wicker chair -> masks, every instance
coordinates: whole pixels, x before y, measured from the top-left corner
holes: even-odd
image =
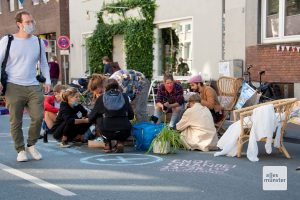
[[[272,101],[240,109],[233,112],[234,117],[234,121],[240,120],[241,122],[241,130],[240,135],[238,140],[237,153],[237,157],[240,157],[243,147],[244,144],[249,141],[249,136],[251,129],[252,123],[251,118],[250,118],[252,114],[254,109],[260,106],[269,104],[273,104],[274,106],[275,111],[276,115],[278,121],[281,122],[280,139],[280,144],[279,151],[283,153],[284,154],[286,158],[291,158],[291,157],[286,149],[283,144],[283,138],[289,117],[290,114],[293,106],[296,101],[297,103],[297,98],[292,98],[288,99],[284,99]],[[266,138],[264,138],[260,141],[266,142]],[[273,142],[274,144],[274,140],[273,138]],[[244,119],[247,118],[247,120]]]
[[[237,101],[239,96],[239,92],[242,85],[243,79],[244,78],[238,78],[222,76],[218,79],[217,84],[218,92],[219,96],[218,97],[221,105],[223,109],[223,116],[220,120],[220,121],[215,124],[217,131],[220,134],[224,132],[223,125],[229,113],[232,112]]]

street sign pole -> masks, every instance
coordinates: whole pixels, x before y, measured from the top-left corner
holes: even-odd
[[[60,49],[62,49],[61,51],[61,53],[64,53],[60,55],[63,56],[63,62],[64,74],[64,84],[67,84],[68,80],[67,82],[67,68],[66,59],[66,55],[68,55],[68,50],[66,49],[68,49],[70,45],[70,41],[68,37],[66,36],[60,36],[57,41],[57,44]],[[63,52],[62,51],[63,49],[65,51]]]
[[[63,55],[63,60],[64,74],[64,82],[65,80],[64,84],[67,84],[67,76],[66,72],[67,74],[66,65],[66,57],[67,56]]]

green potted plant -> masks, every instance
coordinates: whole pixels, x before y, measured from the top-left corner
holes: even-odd
[[[159,134],[155,137],[150,146],[147,152],[148,154],[153,148],[153,153],[162,154],[175,153],[179,148],[183,146],[180,138],[180,134],[175,130],[168,128],[170,127],[165,126]]]

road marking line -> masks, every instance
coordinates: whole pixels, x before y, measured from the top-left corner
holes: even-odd
[[[0,163],[0,169],[9,173],[13,175],[21,178],[33,183],[58,194],[64,196],[75,196],[76,194],[63,188],[45,181],[36,177],[32,176],[21,171],[10,167]]]

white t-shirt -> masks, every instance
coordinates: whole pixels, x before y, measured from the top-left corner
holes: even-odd
[[[36,78],[37,73],[36,66],[40,58],[40,49],[38,39],[36,36],[32,36],[29,38],[19,38],[14,35],[14,39],[12,41],[11,45],[8,59],[6,67],[6,71],[8,75],[8,82],[20,85],[26,86],[35,85],[40,85]],[[51,84],[49,72],[49,68],[46,57],[44,44],[41,40],[41,61],[40,65],[42,73],[46,79],[46,83]],[[0,40],[0,65],[4,61],[5,54],[8,41],[8,37],[6,36]]]

